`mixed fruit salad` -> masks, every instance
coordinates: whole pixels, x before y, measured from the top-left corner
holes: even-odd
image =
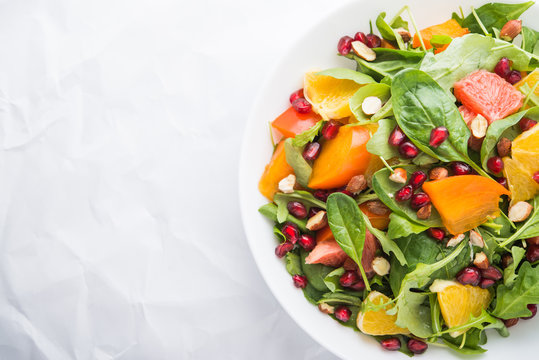
[[[410,355],[424,353],[430,345],[445,346],[465,354],[483,353],[487,329],[494,329],[502,336],[509,336],[508,328],[536,316],[539,294],[539,125],[539,33],[518,19],[534,2],[518,4],[488,3],[464,15],[462,9],[448,21],[419,31],[407,6],[390,19],[382,12],[375,21],[379,36],[372,27],[367,35],[362,32],[338,40],[338,54],[352,60],[356,69],[334,68],[305,74],[303,88],[290,95],[291,106],[270,124],[275,150],[259,182],[259,190],[270,202],[258,210],[274,223],[273,231],[279,242],[274,253],[284,260],[295,286],[302,289],[307,300],[344,325],[375,337],[386,350],[399,350]]]

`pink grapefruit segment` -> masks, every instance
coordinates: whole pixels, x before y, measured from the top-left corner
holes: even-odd
[[[469,125],[471,121],[477,117],[477,113],[474,112],[469,109],[464,105],[461,105],[458,109],[460,113],[467,125]]]
[[[502,119],[516,112],[522,107],[523,103],[524,95],[502,78],[496,74],[483,70],[477,70],[454,84],[454,95],[468,110],[480,114],[488,120],[489,124],[497,120]]]

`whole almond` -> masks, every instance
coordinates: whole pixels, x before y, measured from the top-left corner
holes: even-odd
[[[367,187],[367,182],[364,176],[365,175],[356,175],[351,178],[346,187],[346,190],[352,193],[352,194],[356,194],[366,189]]]
[[[530,204],[524,201],[520,201],[515,204],[509,208],[508,216],[509,220],[513,221],[514,222],[520,222],[526,220],[529,216],[530,215],[533,208]]]
[[[319,230],[327,225],[328,221],[327,220],[327,215],[325,211],[321,210],[322,211],[318,211],[315,215],[308,219],[306,226],[307,229],[312,231]]]
[[[442,179],[448,177],[448,171],[446,168],[442,167],[435,167],[429,171],[429,179],[432,180],[437,180]]]
[[[504,25],[500,31],[500,38],[507,41],[511,41],[512,40],[521,32],[522,28],[522,21],[520,20],[510,20]]]
[[[376,58],[376,53],[370,48],[362,42],[360,41],[353,41],[351,44],[354,51],[357,55],[367,61],[374,61]]]
[[[511,152],[511,148],[512,142],[507,138],[503,137],[498,141],[497,146],[497,151],[499,156],[502,157],[509,156]]]
[[[400,35],[402,39],[405,43],[410,41],[411,39],[411,35],[409,31],[404,28],[398,28],[394,30]]]
[[[422,207],[417,211],[417,215],[418,219],[423,220],[425,220],[429,218],[431,214],[431,204],[427,204],[427,205]]]
[[[390,213],[390,210],[385,204],[378,200],[373,200],[365,202],[368,211],[374,214],[379,215],[385,215]]]
[[[470,124],[472,135],[478,139],[485,137],[488,126],[488,121],[481,115],[477,115],[472,121]]]
[[[480,269],[486,269],[490,266],[489,261],[485,253],[483,252],[479,252],[475,254],[474,262],[473,260],[474,265]]]

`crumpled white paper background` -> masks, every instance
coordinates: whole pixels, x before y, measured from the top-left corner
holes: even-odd
[[[309,26],[341,3],[322,0],[236,0],[232,1],[138,0],[3,0],[0,7],[0,359],[330,359],[335,358],[309,338],[280,308],[263,282],[252,259],[243,234],[237,201],[237,168],[241,137],[251,104],[268,67]]]

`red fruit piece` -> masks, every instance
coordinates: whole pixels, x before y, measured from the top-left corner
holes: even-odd
[[[419,154],[419,150],[412,142],[408,141],[404,141],[399,145],[399,149],[398,149],[401,156],[407,159],[410,159],[415,157]]]
[[[522,77],[519,71],[513,70],[505,77],[506,81],[513,85],[520,81],[522,78]]]
[[[537,305],[535,304],[528,304],[527,306],[528,310],[530,310],[532,314],[531,316],[526,317],[522,317],[522,319],[527,320],[533,318],[537,313]]]
[[[427,179],[427,177],[426,173],[420,170],[415,172],[410,176],[409,185],[411,185],[414,190],[419,189]]]
[[[367,34],[369,35],[366,35],[367,42],[366,45],[371,48],[377,48],[381,46],[381,39],[377,35],[371,34]]]
[[[307,286],[308,282],[307,278],[304,276],[295,274],[293,277],[294,286],[298,288],[304,288]]]
[[[367,45],[367,38],[365,34],[366,33],[361,32],[357,32],[354,37],[355,42],[356,41],[360,41],[366,45]]]
[[[456,175],[468,175],[472,173],[472,169],[468,164],[461,162],[452,162],[450,166],[455,176]]]
[[[325,123],[321,131],[323,137],[328,140],[335,138],[339,132],[340,124],[332,120],[330,121]]]
[[[428,348],[428,344],[420,340],[414,339],[410,339],[407,344],[408,349],[413,353],[416,354],[420,354],[424,353],[427,349]]]
[[[519,319],[520,318],[511,318],[513,319],[502,320],[507,328],[514,326],[518,323]]]
[[[440,241],[441,241],[444,239],[445,235],[445,231],[439,228],[429,228],[427,231],[428,235],[434,239]]]
[[[381,341],[381,345],[385,350],[394,351],[399,350],[401,346],[400,340],[397,338],[389,338]]]
[[[407,185],[403,187],[395,193],[395,200],[399,202],[407,201],[408,200],[412,197],[413,191],[413,189],[411,185]]]
[[[391,133],[388,140],[388,143],[393,146],[398,146],[403,143],[406,140],[406,136],[402,130],[397,126],[396,126]]]
[[[537,124],[537,121],[534,120],[529,118],[522,118],[519,122],[519,126],[522,132],[526,131],[530,129]]]
[[[358,275],[356,271],[347,271],[340,277],[339,281],[342,287],[349,287],[360,280],[360,278]]]
[[[495,284],[495,281],[491,279],[488,279],[484,278],[480,281],[479,286],[484,289],[491,287]]]
[[[351,48],[351,44],[353,40],[351,37],[347,36],[344,36],[339,40],[337,48],[339,54],[343,55],[347,55],[350,52]]]
[[[489,158],[487,162],[487,166],[490,171],[495,174],[496,174],[500,173],[503,169],[504,165],[502,158],[498,156],[494,156],[490,158]]]
[[[537,171],[537,173],[536,171],[532,177],[535,182],[539,184],[539,171]]]
[[[347,322],[350,319],[351,315],[351,310],[347,307],[342,305],[340,306],[339,306],[335,309],[334,316],[339,320],[343,322]]]
[[[501,178],[497,178],[496,180],[498,183],[506,188],[508,188],[508,183],[506,178],[504,177],[499,177]]]
[[[530,245],[527,250],[526,253],[526,259],[530,262],[532,263],[538,260],[539,260],[539,245]]]
[[[311,105],[306,99],[302,98],[298,98],[292,103],[292,107],[299,113],[302,114],[306,114],[310,112],[311,112],[312,107]]]
[[[457,281],[461,283],[463,285],[467,285],[469,284],[475,286],[479,285],[480,281],[481,281],[481,277],[480,273],[478,269],[474,267],[466,267],[459,272],[456,277]]]
[[[312,142],[307,145],[306,146],[302,154],[303,158],[308,161],[313,161],[317,158],[320,153],[321,145],[317,142]]]
[[[302,234],[297,243],[307,251],[309,251],[313,250],[316,245],[316,241],[314,237],[312,235],[306,234]]]
[[[283,233],[287,240],[288,240],[293,244],[295,244],[299,238],[300,234],[298,227],[294,224],[289,222],[282,227],[281,232]]]
[[[294,243],[293,245],[290,241],[286,241],[286,242],[280,244],[276,247],[275,252],[276,256],[280,258],[284,257],[286,254],[294,248]]]
[[[288,211],[294,216],[299,219],[303,219],[307,217],[307,210],[305,206],[301,202],[295,201],[292,201],[288,202],[287,207]]]
[[[359,281],[355,283],[350,286],[350,289],[356,291],[362,291],[366,288],[365,283],[362,278]]]
[[[433,147],[437,147],[441,145],[448,137],[449,133],[446,127],[441,126],[435,128],[431,131],[429,145]]]
[[[299,98],[304,98],[304,94],[303,89],[300,89],[294,92],[290,95],[289,100],[291,104],[296,100]]]
[[[418,210],[423,207],[431,203],[430,198],[427,194],[422,192],[418,192],[418,193],[412,195],[410,203],[410,205],[414,210]]]
[[[504,57],[499,60],[499,61],[496,66],[495,65],[494,71],[497,75],[505,79],[509,74],[511,71],[511,64],[508,58]]]

